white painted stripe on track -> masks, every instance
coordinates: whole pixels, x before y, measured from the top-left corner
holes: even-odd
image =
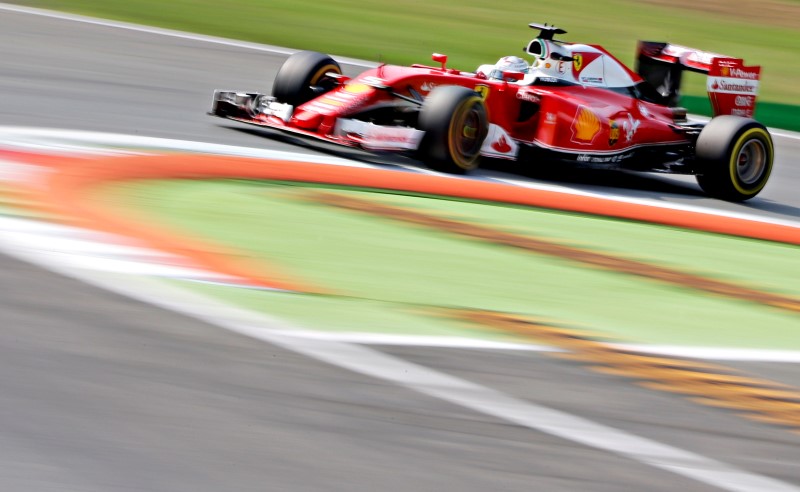
[[[31,219],[6,216],[0,213],[0,239],[10,247],[48,256],[72,267],[81,269],[114,272],[198,281],[210,281],[235,283],[237,279],[196,267],[184,258],[141,246],[133,245],[131,239],[93,231]]]
[[[455,337],[354,332],[294,331],[286,334],[302,337],[368,345],[387,345],[492,350],[551,352],[560,352],[564,351],[553,347],[522,343],[496,342],[478,339]],[[800,351],[739,348],[645,345],[633,344],[620,344],[608,343],[610,347],[647,354],[708,360],[784,363],[800,363]]]
[[[424,367],[366,347],[342,342],[287,336],[284,332],[295,330],[292,326],[268,317],[222,304],[212,299],[165,285],[142,277],[123,277],[72,268],[52,259],[24,250],[15,249],[0,240],[0,250],[16,258],[36,264],[103,289],[167,309],[210,324],[361,374],[393,383],[436,398],[512,423],[589,447],[623,456],[639,463],[670,472],[731,492],[800,492],[800,487],[762,475],[749,472],[699,454],[643,437],[571,414],[523,400],[475,383]]]

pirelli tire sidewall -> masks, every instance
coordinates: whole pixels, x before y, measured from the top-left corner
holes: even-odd
[[[325,76],[329,73],[342,74],[340,64],[328,55],[312,51],[301,51],[290,56],[281,67],[275,77],[272,89],[272,95],[280,102],[296,106],[304,103],[334,88],[336,84],[335,80]]]
[[[433,169],[444,172],[462,174],[477,168],[479,163],[480,150],[487,135],[489,126],[487,111],[481,96],[472,89],[459,86],[439,86],[432,90],[423,103],[419,116],[419,128],[425,132],[418,154],[420,159]]]
[[[732,201],[743,201],[754,197],[764,188],[772,172],[774,157],[774,146],[771,137],[765,126],[752,119],[735,116],[726,115],[713,118],[702,130],[696,145],[696,156],[699,166],[697,176],[698,183],[705,192],[714,197]]]

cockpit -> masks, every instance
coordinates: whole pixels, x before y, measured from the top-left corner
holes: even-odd
[[[540,35],[529,42],[524,51],[533,57],[526,79],[527,83],[533,83],[537,80],[547,82],[557,82],[588,86],[610,88],[627,88],[636,84],[630,73],[619,61],[602,49],[591,45],[569,43],[553,40],[554,35],[567,33],[562,29],[547,25],[529,24],[532,28],[541,30]]]

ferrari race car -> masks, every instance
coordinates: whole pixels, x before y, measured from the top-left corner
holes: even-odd
[[[435,170],[462,174],[477,167],[482,157],[517,161],[520,166],[560,165],[694,175],[702,189],[711,196],[733,201],[749,200],[763,189],[771,173],[774,152],[771,136],[763,125],[753,119],[761,68],[745,66],[741,59],[661,42],[639,42],[635,72],[599,46],[564,42],[553,38],[567,32],[557,27],[533,23],[530,27],[540,32],[523,50],[533,59],[530,64],[519,57],[505,57],[494,65],[484,65],[470,73],[447,67],[446,55],[434,54],[432,58],[439,66],[413,65],[409,67],[384,65],[368,70],[354,78],[344,77],[338,63],[328,55],[304,50],[289,57],[276,74],[271,95],[253,92],[215,91],[210,114],[245,123],[267,127],[371,151],[397,151],[411,154]],[[689,122],[685,109],[678,107],[682,73],[687,70],[707,74],[707,91],[716,115],[707,123]]]

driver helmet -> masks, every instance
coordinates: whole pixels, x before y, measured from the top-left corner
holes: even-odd
[[[529,66],[525,60],[517,56],[505,56],[498,60],[494,68],[490,74],[490,78],[502,80],[503,78],[503,72],[508,71],[514,71],[523,73],[527,73]]]

